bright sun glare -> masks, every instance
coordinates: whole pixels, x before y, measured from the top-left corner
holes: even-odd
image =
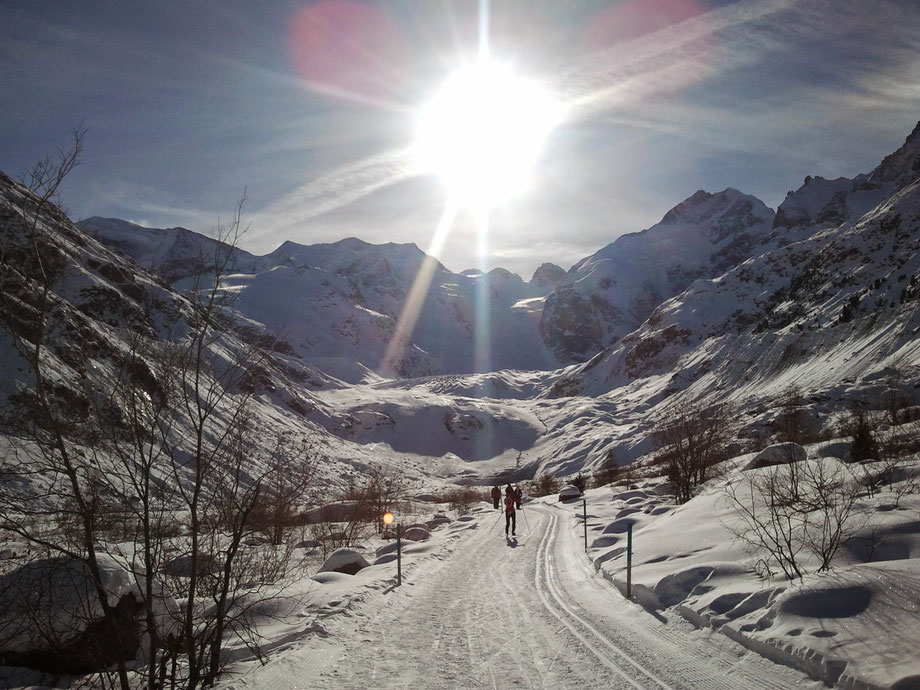
[[[440,174],[453,198],[460,204],[487,207],[505,200],[525,187],[546,137],[559,121],[559,108],[537,83],[515,75],[508,67],[482,60],[452,74],[421,113],[416,148],[417,156],[424,172]]]

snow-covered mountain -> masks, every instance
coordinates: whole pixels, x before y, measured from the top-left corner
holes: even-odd
[[[544,297],[559,276],[548,266],[529,283],[501,268],[485,274],[470,271],[455,275],[412,244],[371,245],[353,237],[334,243],[305,246],[288,241],[263,258],[238,250],[226,286],[239,296],[235,307],[241,317],[282,334],[298,354],[318,367],[346,381],[374,380],[374,372],[412,377],[444,373],[469,373],[511,368],[550,369],[560,364],[539,338],[538,326]],[[181,228],[148,229],[115,219],[91,218],[77,224],[105,244],[124,253],[180,289],[203,248],[214,241]],[[425,278],[416,286],[416,275]]]
[[[540,266],[529,283],[504,270],[453,274],[412,245],[372,245],[354,238],[310,247],[287,242],[266,257],[238,251],[221,288],[233,296],[239,334],[257,333],[263,326],[282,335],[277,349],[302,371],[307,390],[289,395],[317,426],[366,452],[410,455],[446,474],[472,460],[481,474],[512,469],[523,477],[548,468],[566,474],[598,465],[610,448],[625,462],[650,452],[652,420],[676,399],[734,399],[752,410],[773,400],[793,382],[816,400],[872,402],[886,366],[911,374],[918,359],[916,298],[920,293],[918,242],[920,129],[913,132],[902,147],[870,173],[832,181],[810,176],[774,213],[755,198],[730,189],[717,193],[697,192],[649,229],[618,239],[564,273],[553,265]],[[106,327],[109,312],[141,311],[140,295],[99,271],[143,281],[180,302],[195,262],[214,242],[184,229],[145,229],[122,221],[93,218],[72,227],[63,217],[47,221],[57,234],[92,253],[70,253],[74,275],[91,276],[92,288],[67,286],[74,310]],[[5,179],[4,202],[16,205],[15,184]],[[82,228],[123,255],[113,254],[82,233]],[[418,275],[430,277],[427,287],[414,286]],[[137,269],[128,257],[157,274]]]
[[[547,299],[541,322],[541,331],[546,343],[563,361],[584,361],[638,327],[659,303],[680,293],[694,280],[718,276],[758,251],[768,241],[774,213],[757,199],[732,188],[716,194],[699,191],[667,213],[659,224],[641,232],[622,236],[593,255],[582,260],[570,270],[564,282]]]
[[[216,293],[229,299],[208,345],[216,372],[228,370],[247,348],[261,348],[266,357],[232,390],[218,390],[216,374],[207,383],[216,399],[250,394],[245,412],[259,442],[282,430],[307,436],[322,451],[314,493],[303,501],[325,501],[372,466],[395,470],[418,499],[446,485],[529,479],[550,471],[564,477],[598,468],[612,454],[619,464],[653,459],[656,426],[686,402],[733,402],[739,428],[725,475],[704,485],[685,505],[672,506],[662,477],[614,495],[606,486],[589,492],[590,523],[574,525],[571,508],[552,500],[524,511],[555,541],[557,514],[569,536],[583,537],[595,570],[619,585],[623,581],[623,533],[632,525],[644,551],[630,576],[636,599],[654,611],[668,609],[705,628],[720,629],[752,649],[840,687],[912,687],[917,678],[911,635],[916,628],[916,485],[916,425],[891,423],[912,454],[888,480],[888,494],[857,496],[870,522],[846,544],[833,573],[814,572],[801,582],[762,580],[764,559],[739,548],[725,499],[727,486],[750,486],[762,468],[753,452],[770,443],[778,401],[794,384],[824,441],[809,444],[804,462],[852,468],[858,488],[870,465],[848,464],[854,444],[841,437],[834,416],[849,408],[882,409],[895,393],[905,406],[920,403],[920,124],[903,145],[869,174],[834,181],[810,176],[774,213],[755,198],[734,190],[695,193],[648,230],[618,239],[568,271],[544,263],[529,283],[506,271],[451,273],[412,245],[371,245],[356,239],[312,247],[287,243],[265,257],[236,250]],[[16,425],[34,409],[32,434],[41,437],[49,423],[32,403],[39,384],[73,424],[68,441],[90,482],[107,451],[92,422],[110,423],[113,383],[124,368],[152,400],[161,394],[155,368],[128,353],[181,338],[203,320],[193,288],[204,257],[214,254],[215,242],[185,229],[148,230],[119,220],[94,218],[75,226],[53,206],[34,214],[34,197],[0,173],[0,281],[3,315],[0,346],[0,453],[4,460],[30,451]],[[568,538],[562,551],[538,549],[538,588],[562,562],[573,575],[558,591],[576,592],[586,580],[580,543]],[[442,578],[436,607],[390,610],[397,625],[430,619],[457,592]],[[484,513],[457,522],[464,530],[481,524],[474,549],[456,554],[497,554],[487,537],[497,523]],[[27,480],[5,481],[6,496],[42,497],[42,477],[31,469]],[[171,489],[193,465],[180,448],[161,484]],[[483,567],[437,571],[464,574],[462,584],[479,594]],[[325,590],[321,616],[344,610],[340,591]],[[492,575],[486,598],[500,603],[511,579]],[[885,634],[905,640],[881,657],[872,642]],[[290,631],[327,636],[325,628],[305,625],[299,608]],[[40,348],[45,379],[36,382],[27,358]],[[534,571],[495,557],[512,579]],[[244,476],[261,477],[267,467],[247,458]],[[176,430],[192,408],[175,412]],[[418,673],[427,673],[429,653],[423,653]],[[278,649],[292,650],[288,629]],[[323,586],[353,577],[316,579]],[[622,624],[638,617],[630,604]]]
[[[814,394],[878,404],[880,372],[887,366],[914,368],[920,358],[920,312],[917,308],[920,287],[920,131],[918,127],[897,152],[885,158],[874,171],[851,180],[808,178],[800,189],[789,194],[777,212],[766,250],[733,266],[718,276],[693,282],[685,291],[656,306],[641,326],[585,363],[567,370],[556,383],[556,394],[602,395],[612,390],[643,390],[646,404],[677,394],[699,398],[768,399],[791,382]]]

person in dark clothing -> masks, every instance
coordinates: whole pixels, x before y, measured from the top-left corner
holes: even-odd
[[[499,506],[501,498],[501,490],[497,485],[492,488],[491,493],[492,502],[495,509],[499,509]]]
[[[516,530],[515,502],[513,492],[506,492],[504,501],[505,507],[505,515],[506,519],[505,530],[506,537],[508,536],[509,526],[511,530],[511,536],[515,536]]]
[[[513,493],[515,501],[516,507],[517,509],[521,509],[522,499],[522,491],[519,485],[513,488]]]

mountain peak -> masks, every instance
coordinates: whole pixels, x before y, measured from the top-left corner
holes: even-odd
[[[697,222],[710,216],[721,213],[728,207],[740,200],[753,198],[733,188],[726,188],[720,192],[714,193],[699,190],[667,212],[660,223],[665,224],[673,224],[685,222]]]

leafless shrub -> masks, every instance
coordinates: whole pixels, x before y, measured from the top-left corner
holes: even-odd
[[[800,578],[808,572],[805,557],[810,556],[818,560],[817,572],[829,569],[833,558],[840,546],[865,524],[866,517],[857,510],[859,488],[850,471],[841,463],[833,459],[806,460],[747,471],[749,475],[740,481],[728,484],[726,494],[743,526],[734,530],[734,534],[759,554],[764,554],[764,564],[778,566],[788,579]]]
[[[807,412],[801,389],[793,385],[785,390],[780,400],[780,407],[776,418],[772,424],[772,428],[778,442],[792,442],[803,445],[816,441],[817,429],[814,428],[815,424]]]
[[[481,502],[490,500],[486,491],[472,487],[458,487],[448,491],[443,497],[442,502],[448,502],[451,510],[455,510],[460,515],[465,515],[470,513],[473,506]]]
[[[658,450],[657,462],[664,464],[677,502],[683,503],[691,499],[695,488],[714,476],[714,467],[728,458],[728,446],[733,437],[734,424],[732,410],[724,404],[707,407],[695,404],[690,404],[672,411],[667,418],[660,419],[656,425],[655,439]]]
[[[400,512],[401,505],[405,503],[408,481],[397,468],[390,466],[376,465],[370,467],[360,482],[349,486],[342,495],[344,499],[358,502],[356,519],[373,523],[377,532],[382,533],[385,528],[382,518],[387,511]]]
[[[534,481],[532,494],[536,496],[545,496],[554,494],[558,492],[560,483],[557,477],[551,472],[544,472]]]
[[[617,462],[613,449],[608,449],[601,465],[593,474],[594,485],[598,487],[607,485],[616,481],[621,471],[621,467]]]

